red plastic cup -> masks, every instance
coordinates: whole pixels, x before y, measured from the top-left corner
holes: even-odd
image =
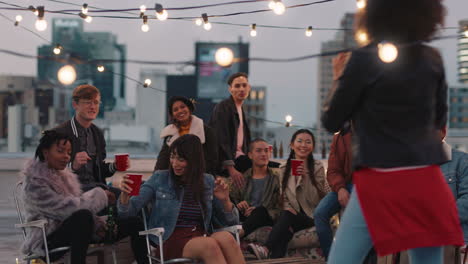
[[[128,164],[129,154],[127,153],[118,153],[120,154],[115,154],[115,163],[117,171],[125,171],[128,169],[127,164]]]
[[[273,151],[273,146],[271,145],[267,146],[269,147],[269,152],[272,153]]]
[[[129,194],[129,196],[135,196],[139,195],[140,188],[142,180],[142,174],[127,174],[128,178],[133,181],[133,183],[128,185],[132,188],[132,190]]]
[[[303,160],[291,159],[291,174],[294,176],[302,176],[298,173],[297,168],[302,165],[303,165],[304,161]]]

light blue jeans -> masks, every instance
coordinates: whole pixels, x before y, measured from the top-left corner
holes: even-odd
[[[369,251],[373,246],[371,238],[356,195],[357,190],[355,188],[352,193],[336,235],[334,243],[332,245],[328,261],[329,264],[362,264]],[[427,247],[425,248],[417,248],[409,250],[410,264],[443,264],[443,247]]]
[[[321,251],[327,260],[333,240],[333,232],[330,223],[330,219],[337,213],[341,210],[341,206],[338,200],[338,196],[337,192],[330,192],[320,201],[318,205],[314,211],[314,219],[316,230],[319,239]],[[352,192],[353,184],[346,184],[346,190],[350,193]]]

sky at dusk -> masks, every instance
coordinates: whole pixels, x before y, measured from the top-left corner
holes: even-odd
[[[118,42],[127,46],[127,58],[135,59],[169,61],[180,61],[193,60],[195,56],[194,42],[199,41],[209,41],[236,42],[241,38],[250,44],[250,57],[287,58],[320,53],[321,43],[333,39],[337,31],[315,31],[310,39],[303,34],[308,26],[316,28],[338,28],[341,19],[346,12],[354,12],[356,8],[355,0],[337,0],[332,2],[287,10],[282,17],[269,12],[213,19],[210,21],[228,22],[246,24],[252,23],[270,25],[301,27],[305,30],[268,29],[257,28],[258,36],[252,39],[249,34],[249,28],[214,24],[211,31],[206,31],[192,22],[168,20],[163,22],[151,20],[149,33],[143,33],[140,29],[142,20],[132,20],[95,18],[91,24],[85,23],[85,31],[110,31],[117,36]],[[293,123],[311,127],[316,121],[316,100],[318,81],[318,59],[311,59],[306,61],[287,63],[250,62],[250,81],[252,85],[267,85],[267,119],[283,122],[285,114],[293,115]],[[28,54],[36,55],[38,46],[49,43],[14,25],[0,16],[0,48]],[[0,53],[0,75],[19,75],[36,76],[37,64],[35,60],[16,57]],[[221,7],[170,12],[169,16],[199,16],[203,13],[218,14],[263,9],[267,7],[267,1],[254,3]],[[440,49],[444,57],[449,85],[457,85],[456,38],[431,43]],[[468,19],[468,0],[444,0],[448,13],[446,20],[446,27],[457,27],[459,20]],[[141,0],[131,1],[113,0],[91,1],[87,0],[88,5],[107,9],[118,8],[136,8],[143,4],[153,8],[155,1]],[[137,79],[141,68],[156,68],[167,69],[169,73],[192,73],[193,67],[173,67],[147,66],[135,64],[127,64],[127,75]],[[44,5],[46,9],[76,9],[76,7],[51,1],[4,0],[6,2],[24,6],[32,5],[36,6]],[[166,7],[176,7],[224,2],[229,0],[216,1],[212,0],[195,1],[188,0],[157,0]],[[34,29],[35,18],[31,12],[0,10],[0,13],[12,19],[19,13],[23,16],[22,25]],[[144,89],[127,80],[127,102],[132,106],[135,102],[135,89]],[[47,39],[51,40],[51,14],[46,14],[46,19],[50,21],[48,29],[40,34]],[[314,2],[311,0],[283,0],[286,6],[296,4]],[[454,35],[457,30],[447,30],[441,35]],[[69,2],[83,4],[70,0]],[[73,18],[78,16],[64,16]]]

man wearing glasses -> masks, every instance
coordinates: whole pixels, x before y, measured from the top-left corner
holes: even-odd
[[[74,173],[77,174],[84,191],[91,189],[97,186],[108,189],[105,179],[113,175],[116,171],[116,167],[114,163],[105,162],[106,156],[106,143],[102,132],[93,122],[98,115],[101,102],[101,96],[99,91],[96,87],[86,84],[78,86],[74,89],[72,97],[72,105],[75,111],[74,117],[70,120],[60,125],[55,129],[59,132],[66,134],[72,138],[72,147],[71,168]],[[113,197],[109,197],[111,202],[115,201],[115,196],[118,196],[119,192],[115,187],[110,190],[116,195]]]

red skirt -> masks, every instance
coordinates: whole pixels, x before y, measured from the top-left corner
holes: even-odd
[[[163,244],[163,248],[164,260],[169,260],[177,258],[182,258],[184,246],[194,237],[199,237],[205,235],[205,233],[202,228],[198,227],[194,230],[194,228],[184,228],[180,227],[175,229],[171,235]],[[152,245],[156,248],[156,256],[158,257],[160,256],[159,252],[159,246],[155,244]]]
[[[383,172],[370,169],[363,169],[355,172],[353,176],[358,198],[373,242],[378,255],[382,256],[413,248],[452,245],[460,246],[464,244],[462,231],[454,197],[439,167],[434,165],[422,168],[402,170],[390,172]]]

